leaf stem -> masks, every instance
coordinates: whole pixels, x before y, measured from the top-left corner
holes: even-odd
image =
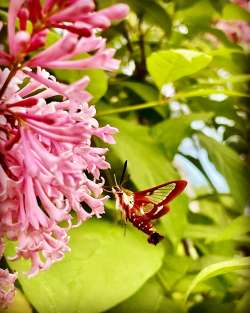
[[[145,109],[154,107],[159,106],[163,106],[168,104],[168,100],[166,99],[162,100],[153,101],[141,104],[130,106],[128,106],[116,109],[112,109],[99,112],[96,116],[102,116],[114,114],[119,113],[129,112],[132,111]]]

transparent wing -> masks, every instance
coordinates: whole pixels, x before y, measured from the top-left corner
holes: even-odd
[[[158,204],[165,200],[168,196],[176,187],[176,183],[173,182],[173,183],[168,184],[158,188],[152,191],[148,191],[145,196],[149,201],[155,204]]]

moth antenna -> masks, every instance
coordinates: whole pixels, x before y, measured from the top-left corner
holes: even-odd
[[[127,167],[127,165],[128,161],[126,160],[124,164],[122,173],[119,183],[121,185],[124,179]]]
[[[122,186],[129,181],[130,177],[129,173],[127,176],[126,174],[126,179],[124,179],[121,185]]]
[[[113,193],[112,190],[110,190],[103,188],[104,191],[108,193]]]
[[[117,178],[116,180],[116,175],[114,173],[114,178],[115,186],[118,187]]]

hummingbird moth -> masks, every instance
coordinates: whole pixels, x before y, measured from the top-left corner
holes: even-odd
[[[122,182],[124,178],[127,165],[127,161],[126,160],[119,184],[118,185],[115,177],[115,185],[112,190],[116,200],[116,207],[121,210],[124,221],[128,220],[137,228],[148,235],[148,242],[155,245],[159,243],[164,237],[155,230],[151,221],[158,219],[170,211],[168,204],[184,190],[187,184],[186,180],[173,180],[142,191],[134,192],[126,189],[122,187]]]

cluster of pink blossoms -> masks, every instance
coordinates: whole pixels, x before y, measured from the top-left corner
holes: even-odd
[[[110,144],[114,143],[113,135],[118,130],[108,125],[100,128],[95,117],[95,107],[87,105],[92,96],[85,90],[89,80],[88,76],[70,85],[58,82],[45,68],[79,69],[94,68],[109,70],[117,69],[119,62],[113,58],[115,50],[106,48],[105,40],[98,35],[99,31],[110,26],[112,20],[120,20],[128,14],[128,7],[120,3],[96,12],[93,0],[10,0],[8,23],[8,48],[0,51],[0,114],[0,259],[4,251],[4,239],[17,241],[16,254],[12,259],[24,258],[31,261],[31,269],[27,274],[32,277],[42,269],[46,269],[54,262],[60,260],[69,249],[68,244],[69,240],[68,231],[71,227],[79,225],[93,215],[100,217],[104,212],[104,202],[106,198],[102,196],[104,180],[99,171],[111,167],[105,160],[106,149],[92,146],[93,137],[97,137]],[[17,275],[9,273],[7,269],[0,269],[0,306],[6,306],[14,297],[14,282]],[[60,39],[49,47],[45,48],[47,36],[51,30],[63,35]],[[72,212],[75,212],[76,222],[72,223]],[[82,53],[90,55],[84,58],[78,58]],[[61,101],[54,101],[60,96]]]
[[[240,20],[220,20],[216,23],[216,27],[224,32],[230,40],[236,43],[240,44],[245,45],[249,48],[250,42],[250,25],[248,22]],[[238,5],[249,12],[250,12],[250,1],[248,0],[232,0],[232,2]]]

